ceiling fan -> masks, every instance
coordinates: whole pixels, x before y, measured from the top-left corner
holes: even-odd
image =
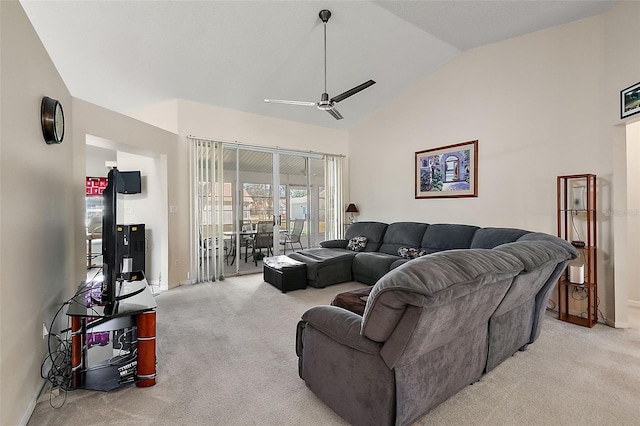
[[[328,10],[324,9],[319,12],[319,16],[324,25],[324,91],[319,102],[312,102],[287,100],[265,99],[265,102],[305,106],[316,106],[318,109],[326,111],[330,114],[337,120],[343,119],[343,116],[335,109],[334,104],[340,102],[349,97],[371,86],[377,82],[370,80],[329,99],[327,91],[327,76],[326,53],[326,25],[332,13]]]

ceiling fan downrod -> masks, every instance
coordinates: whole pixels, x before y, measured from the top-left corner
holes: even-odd
[[[327,23],[331,16],[331,11],[324,9],[319,12],[319,16],[323,23],[324,39],[324,93],[327,93],[327,58],[326,49],[327,51],[326,31]]]

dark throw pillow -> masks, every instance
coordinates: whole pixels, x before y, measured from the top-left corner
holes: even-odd
[[[413,259],[417,257],[418,257],[419,250],[416,248],[400,247],[398,250],[398,255],[403,258]]]
[[[364,250],[365,247],[367,242],[367,237],[361,236],[357,236],[350,239],[348,245],[347,244],[347,249],[355,251],[360,251]]]
[[[417,248],[413,248],[401,247],[398,250],[398,255],[403,258],[412,259],[422,256],[426,254],[426,252]]]

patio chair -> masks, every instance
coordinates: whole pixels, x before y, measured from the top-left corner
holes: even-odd
[[[293,242],[299,244],[301,251],[303,248],[302,243],[300,238],[305,224],[305,219],[294,219],[293,229],[290,232],[281,234],[280,245],[284,245],[284,254],[286,254],[286,248],[288,243],[291,247],[291,251],[295,251],[293,246]]]
[[[94,241],[101,243],[102,241],[102,217],[92,217],[88,226],[87,227],[87,233],[86,237],[87,243],[87,269],[89,269],[102,266],[94,263],[93,264],[93,260],[102,255],[101,250],[97,253],[93,253],[93,245]]]
[[[270,221],[260,221],[258,224],[256,234],[254,235],[252,240],[248,241],[252,250],[252,256],[255,264],[257,267],[257,261],[263,257],[262,248],[267,249],[267,255],[273,254],[273,223]],[[245,252],[245,262],[247,262],[247,256]],[[259,255],[257,252],[259,249]]]

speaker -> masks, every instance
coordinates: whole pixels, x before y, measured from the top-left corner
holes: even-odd
[[[117,263],[120,272],[127,273],[138,271],[145,271],[145,224],[133,224],[131,225],[117,225]]]
[[[571,210],[586,210],[587,206],[586,197],[586,186],[575,186],[571,188],[572,197],[572,201],[571,199],[572,205]]]
[[[584,284],[584,264],[571,264],[568,266],[569,274],[569,281],[574,284]]]

